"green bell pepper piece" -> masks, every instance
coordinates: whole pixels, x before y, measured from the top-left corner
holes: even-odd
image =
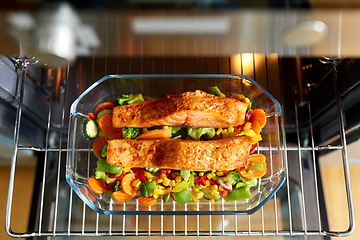
[[[209,87],[209,93],[214,95],[217,96],[222,97],[222,93],[221,92],[217,86],[212,86],[214,87]]]
[[[148,193],[147,188],[145,183],[142,183],[139,188],[140,191],[143,197],[147,197],[148,195]]]
[[[144,183],[147,189],[147,191],[149,195],[149,196],[153,196],[154,192],[154,188],[155,190],[156,188],[157,187],[155,182],[146,182]]]
[[[249,188],[247,187],[240,187],[242,188],[234,189],[230,192],[228,192],[228,193],[224,198],[226,202],[237,201],[238,201],[251,198],[251,196],[249,192]]]
[[[97,166],[97,171],[105,172],[115,174],[121,174],[123,167],[119,167],[108,164],[105,159],[99,159]]]
[[[182,205],[191,201],[192,201],[192,195],[189,190],[190,189],[186,188],[179,192],[172,193],[174,199],[176,203],[179,203],[177,204]]]
[[[167,203],[170,198],[171,194],[172,193],[167,193],[166,196],[165,194],[163,198],[164,204]]]
[[[187,170],[181,169],[180,172],[180,176],[186,181],[188,181],[190,176],[191,175],[189,170]]]

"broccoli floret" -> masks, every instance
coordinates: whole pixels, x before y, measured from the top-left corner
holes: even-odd
[[[140,130],[136,128],[130,127],[124,127],[122,130],[123,138],[126,139],[133,139],[137,137],[137,136],[141,134]]]
[[[118,181],[113,185],[112,190],[114,192],[118,191],[122,189],[121,185],[119,181]]]
[[[121,106],[122,105],[126,105],[139,102],[143,102],[144,100],[142,94],[135,94],[137,95],[129,94],[127,95],[123,94],[122,97],[118,97],[117,100],[117,104]]]
[[[100,171],[96,170],[95,173],[95,177],[96,179],[100,179],[104,180],[107,184],[113,183],[112,182],[116,181],[116,178],[112,178],[108,177],[104,171]]]
[[[107,151],[108,145],[106,144],[104,144],[99,153],[99,157],[102,158],[106,158],[107,156]]]
[[[235,171],[232,171],[229,173],[224,177],[220,178],[225,184],[235,185],[241,181],[241,177],[239,173]]]
[[[222,97],[223,95],[220,91],[218,87],[216,86],[212,86],[214,87],[209,87],[209,93],[214,95],[217,96]]]
[[[187,134],[193,139],[198,141],[199,139],[200,141],[201,136],[205,135],[205,137],[207,140],[212,139],[215,137],[215,129],[213,128],[188,128],[187,130]]]

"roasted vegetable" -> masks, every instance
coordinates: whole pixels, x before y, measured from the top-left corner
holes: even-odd
[[[129,94],[127,95],[123,94],[122,97],[118,97],[117,99],[117,103],[119,106],[124,105],[126,105],[139,102],[143,102],[144,100],[142,94],[135,94],[137,95]]]
[[[86,138],[90,140],[96,138],[98,134],[98,127],[94,121],[88,118],[86,118],[83,123],[83,133]]]
[[[140,135],[141,133],[139,129],[131,127],[124,127],[123,129],[122,127],[123,138],[126,139],[133,139]]]
[[[193,139],[197,141],[199,141],[202,136],[204,135],[207,140],[213,139],[215,137],[215,133],[216,133],[214,128],[209,128],[205,127],[203,128],[187,128],[187,134]]]

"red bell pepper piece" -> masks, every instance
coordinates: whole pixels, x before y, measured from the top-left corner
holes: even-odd
[[[255,150],[257,146],[257,141],[252,147],[250,150],[250,153],[248,154],[252,154]]]
[[[224,189],[223,191],[220,191],[222,197],[224,197],[228,194],[228,190]]]
[[[205,175],[199,178],[194,180],[194,182],[200,185],[205,186],[206,186],[206,184],[207,176]]]
[[[94,113],[90,112],[88,116],[88,118],[94,121],[96,121],[96,115]]]
[[[107,190],[111,190],[114,185],[114,183],[109,183],[111,184],[107,184],[105,188]]]
[[[131,168],[131,169],[133,172],[138,174],[139,179],[142,183],[147,182],[147,180],[145,176],[144,175],[145,171],[144,169],[136,168]]]
[[[209,179],[210,186],[211,185],[219,185],[215,180],[211,179]]]

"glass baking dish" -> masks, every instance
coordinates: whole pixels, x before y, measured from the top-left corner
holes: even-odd
[[[284,161],[284,144],[283,135],[284,131],[281,116],[281,108],[279,103],[263,88],[249,77],[241,75],[187,75],[109,75],[102,78],[92,85],[73,102],[70,112],[70,123],[68,135],[68,142],[66,172],[66,180],[77,195],[92,209],[101,214],[176,215],[220,215],[243,214],[252,214],[267,202],[281,186],[285,180]],[[222,93],[228,96],[235,94],[242,94],[250,99],[252,103],[252,109],[259,108],[263,109],[267,116],[267,123],[261,133],[263,140],[259,142],[256,152],[266,155],[267,171],[264,177],[258,179],[258,184],[250,189],[251,198],[246,200],[231,202],[220,201],[212,203],[202,197],[198,203],[192,202],[180,206],[171,199],[165,205],[160,197],[155,206],[147,207],[140,206],[137,199],[133,199],[125,203],[117,203],[109,196],[102,194],[95,194],[87,185],[87,179],[94,175],[93,171],[96,167],[98,158],[92,153],[92,144],[94,140],[87,140],[82,133],[82,123],[90,112],[95,112],[96,105],[111,99],[115,99],[123,94],[141,94],[154,98],[160,98],[167,95],[198,90],[207,91],[210,86],[218,86]]]

